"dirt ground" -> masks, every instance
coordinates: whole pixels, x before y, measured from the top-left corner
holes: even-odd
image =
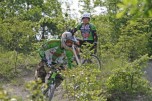
[[[8,90],[8,93],[12,96],[18,96],[16,97],[22,100],[20,101],[26,101],[27,97],[28,97],[29,93],[25,88],[25,84],[30,81],[33,81],[34,79],[34,71],[32,70],[23,70],[24,72],[18,77],[20,77],[17,82],[19,84],[13,83],[7,83],[2,86],[7,92]],[[62,86],[59,86],[56,90],[54,96],[55,97],[51,100],[54,101],[70,101],[66,98],[65,98],[63,93]]]
[[[148,64],[148,66],[145,70],[145,71],[147,78],[151,83],[152,81],[152,59]]]
[[[20,77],[21,81],[20,82],[19,80],[20,84],[16,85],[8,83],[4,85],[3,84],[3,88],[7,90],[11,95],[15,95],[21,98],[22,100],[23,101],[27,101],[24,99],[26,99],[28,94],[30,93],[24,89],[26,88],[23,86],[26,82],[32,81],[30,80],[34,80],[34,71],[30,70],[26,70]],[[51,101],[69,101],[68,98],[64,98],[63,95],[64,92],[63,91],[62,87],[60,86],[56,89],[53,100]],[[151,60],[148,64],[148,66],[145,70],[146,75],[148,80],[151,82],[152,82],[152,62]]]

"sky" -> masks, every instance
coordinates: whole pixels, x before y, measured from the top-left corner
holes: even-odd
[[[83,9],[82,8],[80,5],[79,7],[78,0],[60,0],[58,1],[62,2],[62,6],[61,6],[63,10],[63,12],[67,11],[67,9],[65,8],[67,8],[65,4],[66,1],[70,6],[70,9],[74,12],[69,13],[73,16],[72,17],[76,18],[80,18],[81,16],[80,12],[78,11]],[[98,15],[103,13],[106,12],[106,8],[104,7],[97,7],[92,9],[96,10],[90,15]]]

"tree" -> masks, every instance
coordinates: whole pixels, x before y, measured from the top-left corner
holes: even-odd
[[[130,15],[135,19],[139,17],[141,18],[146,17],[152,17],[152,5],[151,7],[152,1],[150,0],[122,0],[122,2],[117,4],[119,8],[119,13],[117,14],[117,18],[120,18],[125,15],[125,14]]]

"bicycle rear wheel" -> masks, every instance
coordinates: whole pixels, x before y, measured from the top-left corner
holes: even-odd
[[[101,63],[99,58],[95,55],[91,55],[90,59],[87,59],[83,61],[83,64],[88,64],[100,70],[101,70]]]

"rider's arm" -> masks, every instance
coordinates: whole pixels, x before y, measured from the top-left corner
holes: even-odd
[[[46,54],[45,54],[47,50],[48,50],[54,47],[59,46],[60,40],[51,40],[44,42],[40,49],[39,50],[39,54],[42,60],[46,60]]]
[[[45,53],[43,49],[41,47],[38,51],[39,55],[40,55],[41,59],[45,61]]]
[[[72,62],[73,52],[70,50],[66,50],[65,53],[66,51],[66,55],[68,62],[68,68],[70,68],[71,70],[72,66]]]
[[[91,28],[94,40],[95,43],[96,41],[97,43],[98,39],[96,28],[93,24],[91,24]]]
[[[48,62],[47,61],[45,52],[50,48],[48,42],[44,42],[40,49],[38,50],[40,51],[38,51],[42,61]]]
[[[77,30],[77,28],[73,28],[75,29],[71,30],[71,32],[74,36],[74,34]]]
[[[74,36],[74,33],[78,30],[80,30],[81,24],[78,24],[71,32]]]
[[[97,42],[98,41],[98,37],[96,31],[97,30],[93,31],[94,38],[94,42]]]

